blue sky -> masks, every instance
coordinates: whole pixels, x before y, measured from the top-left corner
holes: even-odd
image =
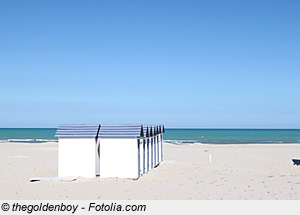
[[[0,1],[0,70],[1,78],[0,127],[55,127],[61,123],[163,123],[168,127],[233,128],[300,128],[300,22],[300,1],[179,1],[175,0],[153,1],[127,0],[97,1]]]

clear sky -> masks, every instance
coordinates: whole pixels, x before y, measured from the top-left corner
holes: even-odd
[[[160,0],[58,1],[49,0],[24,1],[0,0],[0,127],[55,127],[61,123],[163,123],[168,127],[231,128],[300,128],[300,1],[260,1],[256,0],[242,1],[196,1]]]

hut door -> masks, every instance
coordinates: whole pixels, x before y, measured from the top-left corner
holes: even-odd
[[[150,158],[151,162],[151,170],[153,167],[153,157],[154,159],[153,154],[153,138],[151,138],[151,160]]]
[[[147,140],[147,172],[148,172],[150,168],[149,157],[150,156],[149,149],[149,137]]]
[[[142,167],[143,171],[142,171],[144,175],[146,171],[145,168],[145,162],[146,164],[145,159],[145,153],[146,149],[145,148],[146,141],[144,138],[143,143],[143,166]]]
[[[96,176],[100,176],[100,141],[97,141],[96,144]]]
[[[137,142],[138,150],[138,177],[140,177],[141,173],[140,168],[141,170],[140,159],[140,140],[139,138]]]

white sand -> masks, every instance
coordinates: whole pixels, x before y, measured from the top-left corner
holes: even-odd
[[[278,145],[206,145],[202,144],[184,145],[178,145],[164,144],[164,162],[159,166],[137,180],[109,179],[90,179],[80,178],[72,182],[55,181],[29,182],[30,178],[43,175],[57,175],[57,143],[32,144],[28,143],[0,143],[0,199],[103,199],[107,200],[118,199],[246,199],[300,199],[300,166],[293,166],[291,158],[300,158],[300,144]],[[211,163],[208,161],[211,154]]]

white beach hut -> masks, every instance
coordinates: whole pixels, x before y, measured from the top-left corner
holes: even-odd
[[[165,130],[164,125],[161,125],[161,131],[159,137],[160,135],[160,153],[161,157],[160,155],[161,161],[163,161],[163,133],[165,133]]]
[[[153,167],[156,167],[157,163],[157,149],[158,151],[157,146],[157,134],[158,136],[157,130],[157,126],[153,126],[153,131],[154,129],[153,135],[154,133],[153,140]]]
[[[151,164],[150,163],[150,153],[151,155],[150,148],[151,150],[150,145],[150,130],[148,126],[143,126],[144,134],[143,140],[145,157],[144,158],[144,173],[147,173],[150,169]]]
[[[158,165],[162,160],[162,141],[161,143],[162,137],[161,138],[162,132],[162,126],[160,125],[159,124],[158,129],[157,141],[158,147],[157,155],[158,159]]]
[[[148,154],[147,145],[149,137],[149,130],[147,126],[143,126],[143,131],[144,133],[142,142],[141,140],[140,155],[140,171],[141,175],[147,173],[148,169],[148,161],[149,163],[148,156],[149,156]]]
[[[153,165],[154,163],[154,157],[153,153],[154,155],[153,149],[154,135],[153,126],[150,126],[149,139],[149,169],[151,169],[155,166]]]
[[[57,130],[55,136],[58,137],[58,177],[75,176],[79,176],[91,178],[96,177],[99,173],[99,145],[97,139],[98,138],[99,124],[95,125],[60,125]]]
[[[165,132],[164,125],[159,125],[158,128],[157,143],[158,141],[158,165],[163,159],[163,133]]]
[[[142,138],[141,137],[139,144],[140,144],[139,147],[139,167],[140,175],[141,177],[144,173],[144,163],[145,157],[143,144],[144,142],[144,138]],[[143,132],[143,137],[144,137],[144,133]]]
[[[157,165],[159,165],[161,161],[161,153],[160,138],[160,125],[158,125],[157,128],[157,134],[158,132],[157,137]]]
[[[155,138],[155,167],[159,165],[160,160],[159,157],[160,157],[159,150],[160,152],[159,147],[159,134],[160,136],[159,131],[159,126],[155,126],[156,133]]]
[[[156,134],[157,136],[156,130],[156,126],[152,126],[153,132],[153,169],[156,165],[156,154],[157,156],[156,149]]]
[[[99,132],[98,144],[100,145],[100,177],[133,178],[131,179],[136,179],[140,177],[140,160],[141,156],[140,153],[141,141],[143,141],[143,136],[144,134],[142,125],[101,125]]]
[[[158,126],[150,125],[147,126],[150,128],[149,137],[149,160],[150,166],[149,164],[149,169],[151,169],[158,165],[158,159],[159,161],[158,154],[159,149],[158,138],[159,134],[158,133]]]
[[[143,128],[145,132],[146,130],[146,134],[144,133],[145,150],[145,171],[146,173],[149,172],[150,168],[151,168],[150,159],[151,152],[150,149],[151,151],[150,144],[150,130],[148,126],[144,126]]]

